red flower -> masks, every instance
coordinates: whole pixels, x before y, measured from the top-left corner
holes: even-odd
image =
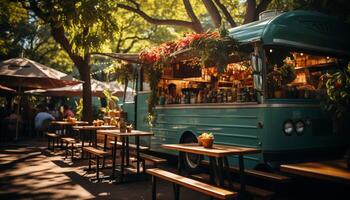
[[[337,80],[335,83],[335,88],[337,88],[338,89],[342,87],[342,81],[341,80]]]

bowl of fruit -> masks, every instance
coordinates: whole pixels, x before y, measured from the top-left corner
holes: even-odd
[[[211,133],[203,133],[197,138],[198,140],[198,144],[204,147],[205,148],[212,148],[214,141],[214,135]]]

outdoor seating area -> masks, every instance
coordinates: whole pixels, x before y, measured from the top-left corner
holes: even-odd
[[[154,0],[102,0],[76,1],[32,0],[2,0],[0,4],[0,199],[22,200],[41,199],[63,200],[80,199],[151,200],[202,200],[206,199],[241,200],[310,200],[349,199],[350,193],[350,42],[350,1],[338,0],[329,1],[227,0],[174,1]]]

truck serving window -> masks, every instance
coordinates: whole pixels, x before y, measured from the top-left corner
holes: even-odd
[[[337,58],[323,55],[315,55],[308,53],[293,51],[289,51],[278,49],[267,49],[266,53],[267,61],[267,80],[268,98],[277,98],[300,99],[315,99],[325,94],[325,86],[328,74],[336,70],[339,66],[339,62]]]

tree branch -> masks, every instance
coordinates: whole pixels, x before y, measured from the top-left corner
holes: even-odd
[[[226,19],[229,23],[231,26],[232,27],[236,27],[237,25],[232,16],[228,11],[226,7],[219,1],[221,0],[214,0],[216,5],[218,6],[223,13]]]
[[[260,13],[266,10],[267,6],[270,4],[271,0],[261,0],[259,4],[256,9],[256,13],[255,20],[257,20]]]
[[[211,17],[212,21],[213,21],[216,28],[220,28],[221,24],[221,21],[222,19],[220,14],[219,11],[215,5],[212,0],[202,0],[202,1],[208,12]]]
[[[192,6],[189,0],[183,0],[183,3],[188,16],[190,17],[192,22],[196,28],[198,30],[200,30],[195,32],[204,32],[203,28],[198,18],[195,14],[193,10]]]
[[[256,0],[247,0],[246,15],[245,14],[244,24],[254,21],[256,14]]]
[[[184,20],[166,19],[160,19],[154,18],[150,16],[144,12],[137,6],[136,8],[126,5],[119,3],[118,2],[118,7],[135,13],[139,15],[141,17],[148,22],[152,24],[159,25],[172,25],[177,26],[186,27],[195,31],[196,32],[202,32],[202,30],[199,30],[195,25],[193,22],[183,21]]]

